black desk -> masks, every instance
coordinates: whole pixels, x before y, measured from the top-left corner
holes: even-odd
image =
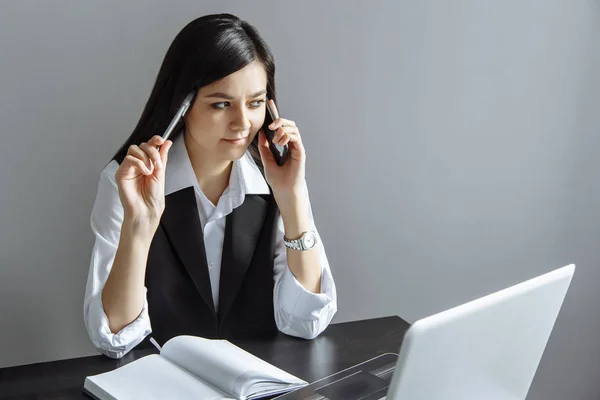
[[[409,324],[398,317],[388,317],[330,325],[320,336],[311,341],[293,338],[282,334],[275,340],[267,342],[255,341],[238,341],[236,345],[278,367],[309,382],[315,381],[384,353],[397,353]],[[99,374],[116,368],[141,357],[158,351],[153,349],[132,351],[120,360],[113,360],[104,356],[94,356],[0,369],[0,399],[21,399],[25,400],[42,399],[88,399],[81,393],[85,376]]]

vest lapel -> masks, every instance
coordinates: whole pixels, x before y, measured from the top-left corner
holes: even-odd
[[[244,203],[227,216],[221,266],[219,298],[219,322],[223,321],[231,307],[244,279],[247,270],[253,257],[265,220],[269,202],[259,195],[246,195]]]
[[[199,217],[194,188],[188,187],[166,196],[166,203],[161,222],[171,243],[195,285],[200,294],[215,316],[215,308],[213,302],[202,228]]]

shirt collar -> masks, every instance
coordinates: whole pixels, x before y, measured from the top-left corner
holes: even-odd
[[[189,187],[193,187],[200,192],[200,189],[186,148],[183,133],[174,141],[169,153],[167,165],[165,173],[165,196]],[[261,195],[270,194],[270,188],[251,155],[247,151],[241,159],[235,160],[230,177],[228,190],[232,192],[236,192],[243,197],[247,194]]]

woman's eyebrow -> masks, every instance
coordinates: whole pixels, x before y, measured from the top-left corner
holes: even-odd
[[[225,93],[221,92],[214,92],[204,97],[209,98],[217,98],[221,99],[234,100],[234,97]],[[253,98],[266,94],[267,90],[261,90],[251,95],[250,97]]]

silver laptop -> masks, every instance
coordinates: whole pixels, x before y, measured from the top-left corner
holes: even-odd
[[[387,395],[387,400],[524,400],[527,394],[574,273],[575,265],[569,265],[492,294],[418,321],[411,326],[404,337],[396,367]]]

